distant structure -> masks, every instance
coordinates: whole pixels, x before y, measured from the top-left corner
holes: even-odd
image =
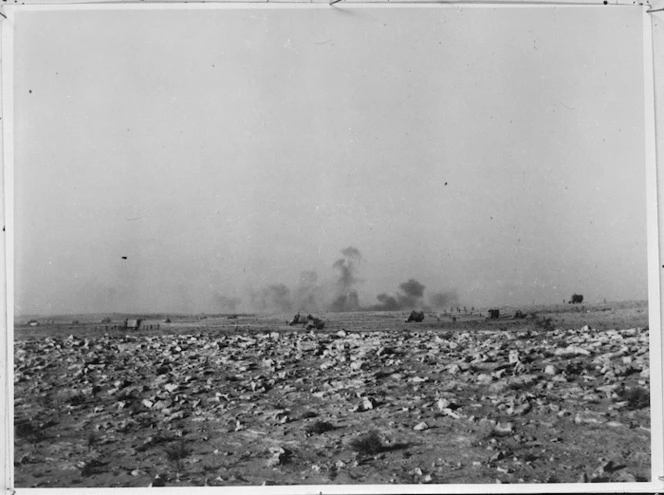
[[[34,327],[39,326],[39,322],[35,320],[30,320],[26,323],[30,326]]]
[[[500,316],[500,310],[498,309],[489,309],[489,315],[490,319],[498,319]]]
[[[569,303],[570,304],[580,304],[582,303],[584,298],[583,295],[579,294],[573,294]]]
[[[140,328],[142,320],[140,319],[125,319],[124,326],[125,329],[137,330]]]

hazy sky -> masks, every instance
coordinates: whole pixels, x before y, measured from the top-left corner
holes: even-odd
[[[107,10],[20,12],[16,16],[15,101],[15,154],[16,310],[22,314],[118,311],[218,311],[223,297],[236,297],[248,309],[249,294],[271,284],[284,283],[294,291],[303,271],[315,271],[322,287],[340,275],[333,265],[345,247],[354,246],[362,255],[354,261],[354,284],[363,306],[375,304],[377,293],[397,293],[399,284],[413,278],[425,286],[425,294],[456,289],[461,302],[469,305],[561,302],[577,291],[592,301],[647,298],[641,10],[626,8],[495,8],[302,6],[190,10]]]

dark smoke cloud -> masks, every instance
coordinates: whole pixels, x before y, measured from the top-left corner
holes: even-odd
[[[341,250],[343,257],[334,262],[333,267],[338,273],[338,277],[335,284],[334,291],[333,300],[328,309],[334,312],[355,311],[360,309],[359,296],[354,287],[360,280],[356,277],[356,263],[360,262],[362,258],[360,251],[352,245]]]
[[[353,259],[357,261],[361,261],[362,257],[360,251],[356,248],[352,246],[349,246],[349,247],[342,249],[341,254],[346,258]]]
[[[225,311],[232,312],[236,311],[237,307],[241,303],[241,299],[234,297],[230,297],[223,295],[215,295],[214,298],[215,310]]]
[[[397,295],[397,298],[401,309],[419,309],[422,305],[422,299],[424,292],[425,286],[414,279],[409,279],[408,281],[398,285],[402,293]]]
[[[399,285],[399,287],[404,294],[408,297],[417,298],[421,298],[424,292],[425,286],[419,283],[416,279],[411,279]]]
[[[256,311],[265,312],[288,312],[292,310],[291,290],[284,284],[275,284],[259,289],[251,294],[251,302],[252,306]]]
[[[315,271],[304,271],[300,273],[299,284],[292,290],[283,283],[274,284],[252,292],[249,299],[252,310],[260,312],[287,312],[296,311],[314,313],[323,311],[344,312],[368,310],[377,311],[393,311],[428,308],[424,303],[425,286],[415,279],[410,279],[400,284],[395,294],[382,293],[377,296],[378,304],[367,307],[361,307],[357,286],[362,281],[358,276],[357,266],[363,259],[358,248],[350,246],[341,250],[342,257],[336,260],[332,265],[336,275],[334,279],[321,281]],[[458,297],[456,291],[452,291],[433,293],[429,298],[431,308],[442,308],[458,304]],[[240,299],[217,296],[217,305],[226,311],[235,311],[235,307],[240,304]]]
[[[314,271],[304,271],[300,273],[300,279],[298,285],[292,290],[283,283],[273,284],[252,292],[250,296],[251,302],[251,310],[259,312],[283,312],[298,311],[314,313],[320,311],[326,307],[330,298],[325,296],[326,291],[324,287],[318,283],[318,274]]]
[[[449,291],[443,291],[432,294],[429,298],[430,305],[435,309],[442,309],[456,305],[460,302],[456,290],[451,290]]]
[[[408,281],[400,284],[399,288],[401,292],[393,296],[383,293],[378,295],[377,298],[380,304],[368,308],[375,311],[392,311],[410,309],[418,309],[422,307],[422,302],[425,286],[414,279],[409,279]]]
[[[343,312],[356,311],[360,309],[359,296],[357,292],[353,290],[350,290],[343,294],[338,294],[330,305],[329,304],[328,310],[334,312]]]
[[[377,296],[377,298],[380,303],[379,305],[373,307],[372,309],[379,311],[394,311],[400,309],[399,304],[396,298],[385,293],[382,293]]]

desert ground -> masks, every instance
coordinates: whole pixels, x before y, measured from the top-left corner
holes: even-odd
[[[16,318],[14,351],[15,485],[21,487],[99,487],[348,484],[625,482],[650,480],[649,330],[647,302],[501,307],[499,319],[487,319],[489,308],[427,312],[423,322],[404,322],[409,312],[319,313],[324,329],[287,325],[293,315],[80,315]],[[146,318],[138,330],[118,328],[126,318]],[[513,318],[518,309],[524,317]]]

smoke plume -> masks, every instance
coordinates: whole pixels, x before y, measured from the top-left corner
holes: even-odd
[[[238,306],[241,302],[241,299],[233,297],[230,297],[223,295],[218,294],[214,296],[214,300],[215,308],[222,311],[226,312],[234,312]]]
[[[315,271],[301,271],[298,285],[291,289],[283,283],[273,284],[251,292],[249,297],[251,309],[260,312],[287,312],[296,311],[314,313],[323,311],[344,312],[369,310],[376,311],[393,311],[429,308],[424,302],[426,286],[412,278],[400,284],[395,294],[382,293],[377,296],[378,304],[371,306],[361,306],[357,287],[362,281],[358,275],[358,266],[364,259],[356,247],[350,246],[341,250],[341,257],[331,265],[335,276],[321,281]],[[458,304],[458,296],[455,290],[433,293],[428,299],[431,308],[438,309]],[[216,297],[217,306],[227,311],[234,311],[240,303],[239,299],[220,295]]]
[[[399,285],[400,292],[393,296],[385,293],[379,294],[377,298],[380,304],[368,308],[375,311],[392,311],[410,309],[418,309],[422,307],[423,303],[423,297],[425,286],[413,278]]]
[[[402,293],[398,295],[399,306],[403,309],[412,309],[419,308],[422,304],[422,299],[424,292],[425,286],[414,279],[409,279],[408,281],[398,285]]]
[[[333,267],[338,272],[338,277],[334,285],[334,291],[333,300],[328,309],[334,312],[357,311],[360,307],[359,300],[359,296],[354,287],[360,280],[356,277],[356,264],[362,261],[362,257],[359,250],[353,246],[349,246],[341,251],[343,257],[334,262]]]
[[[325,297],[326,288],[318,283],[318,274],[314,271],[302,271],[300,275],[300,279],[298,284],[293,290],[283,283],[273,284],[254,291],[250,293],[251,307],[253,311],[262,312],[284,312],[297,311],[314,313],[326,308],[329,297]]]
[[[288,312],[292,310],[292,305],[290,289],[284,284],[281,283],[267,286],[256,291],[251,294],[251,302],[254,309],[261,312]]]
[[[295,293],[293,308],[298,311],[311,312],[318,312],[324,305],[324,290],[318,283],[318,274],[314,271],[303,271],[300,275],[300,281]]]
[[[451,290],[449,291],[443,291],[432,294],[429,298],[429,303],[433,309],[442,309],[456,305],[460,302],[456,290]]]
[[[400,309],[400,305],[396,298],[385,293],[382,293],[377,296],[377,300],[381,303],[369,309],[379,311],[395,311]]]

